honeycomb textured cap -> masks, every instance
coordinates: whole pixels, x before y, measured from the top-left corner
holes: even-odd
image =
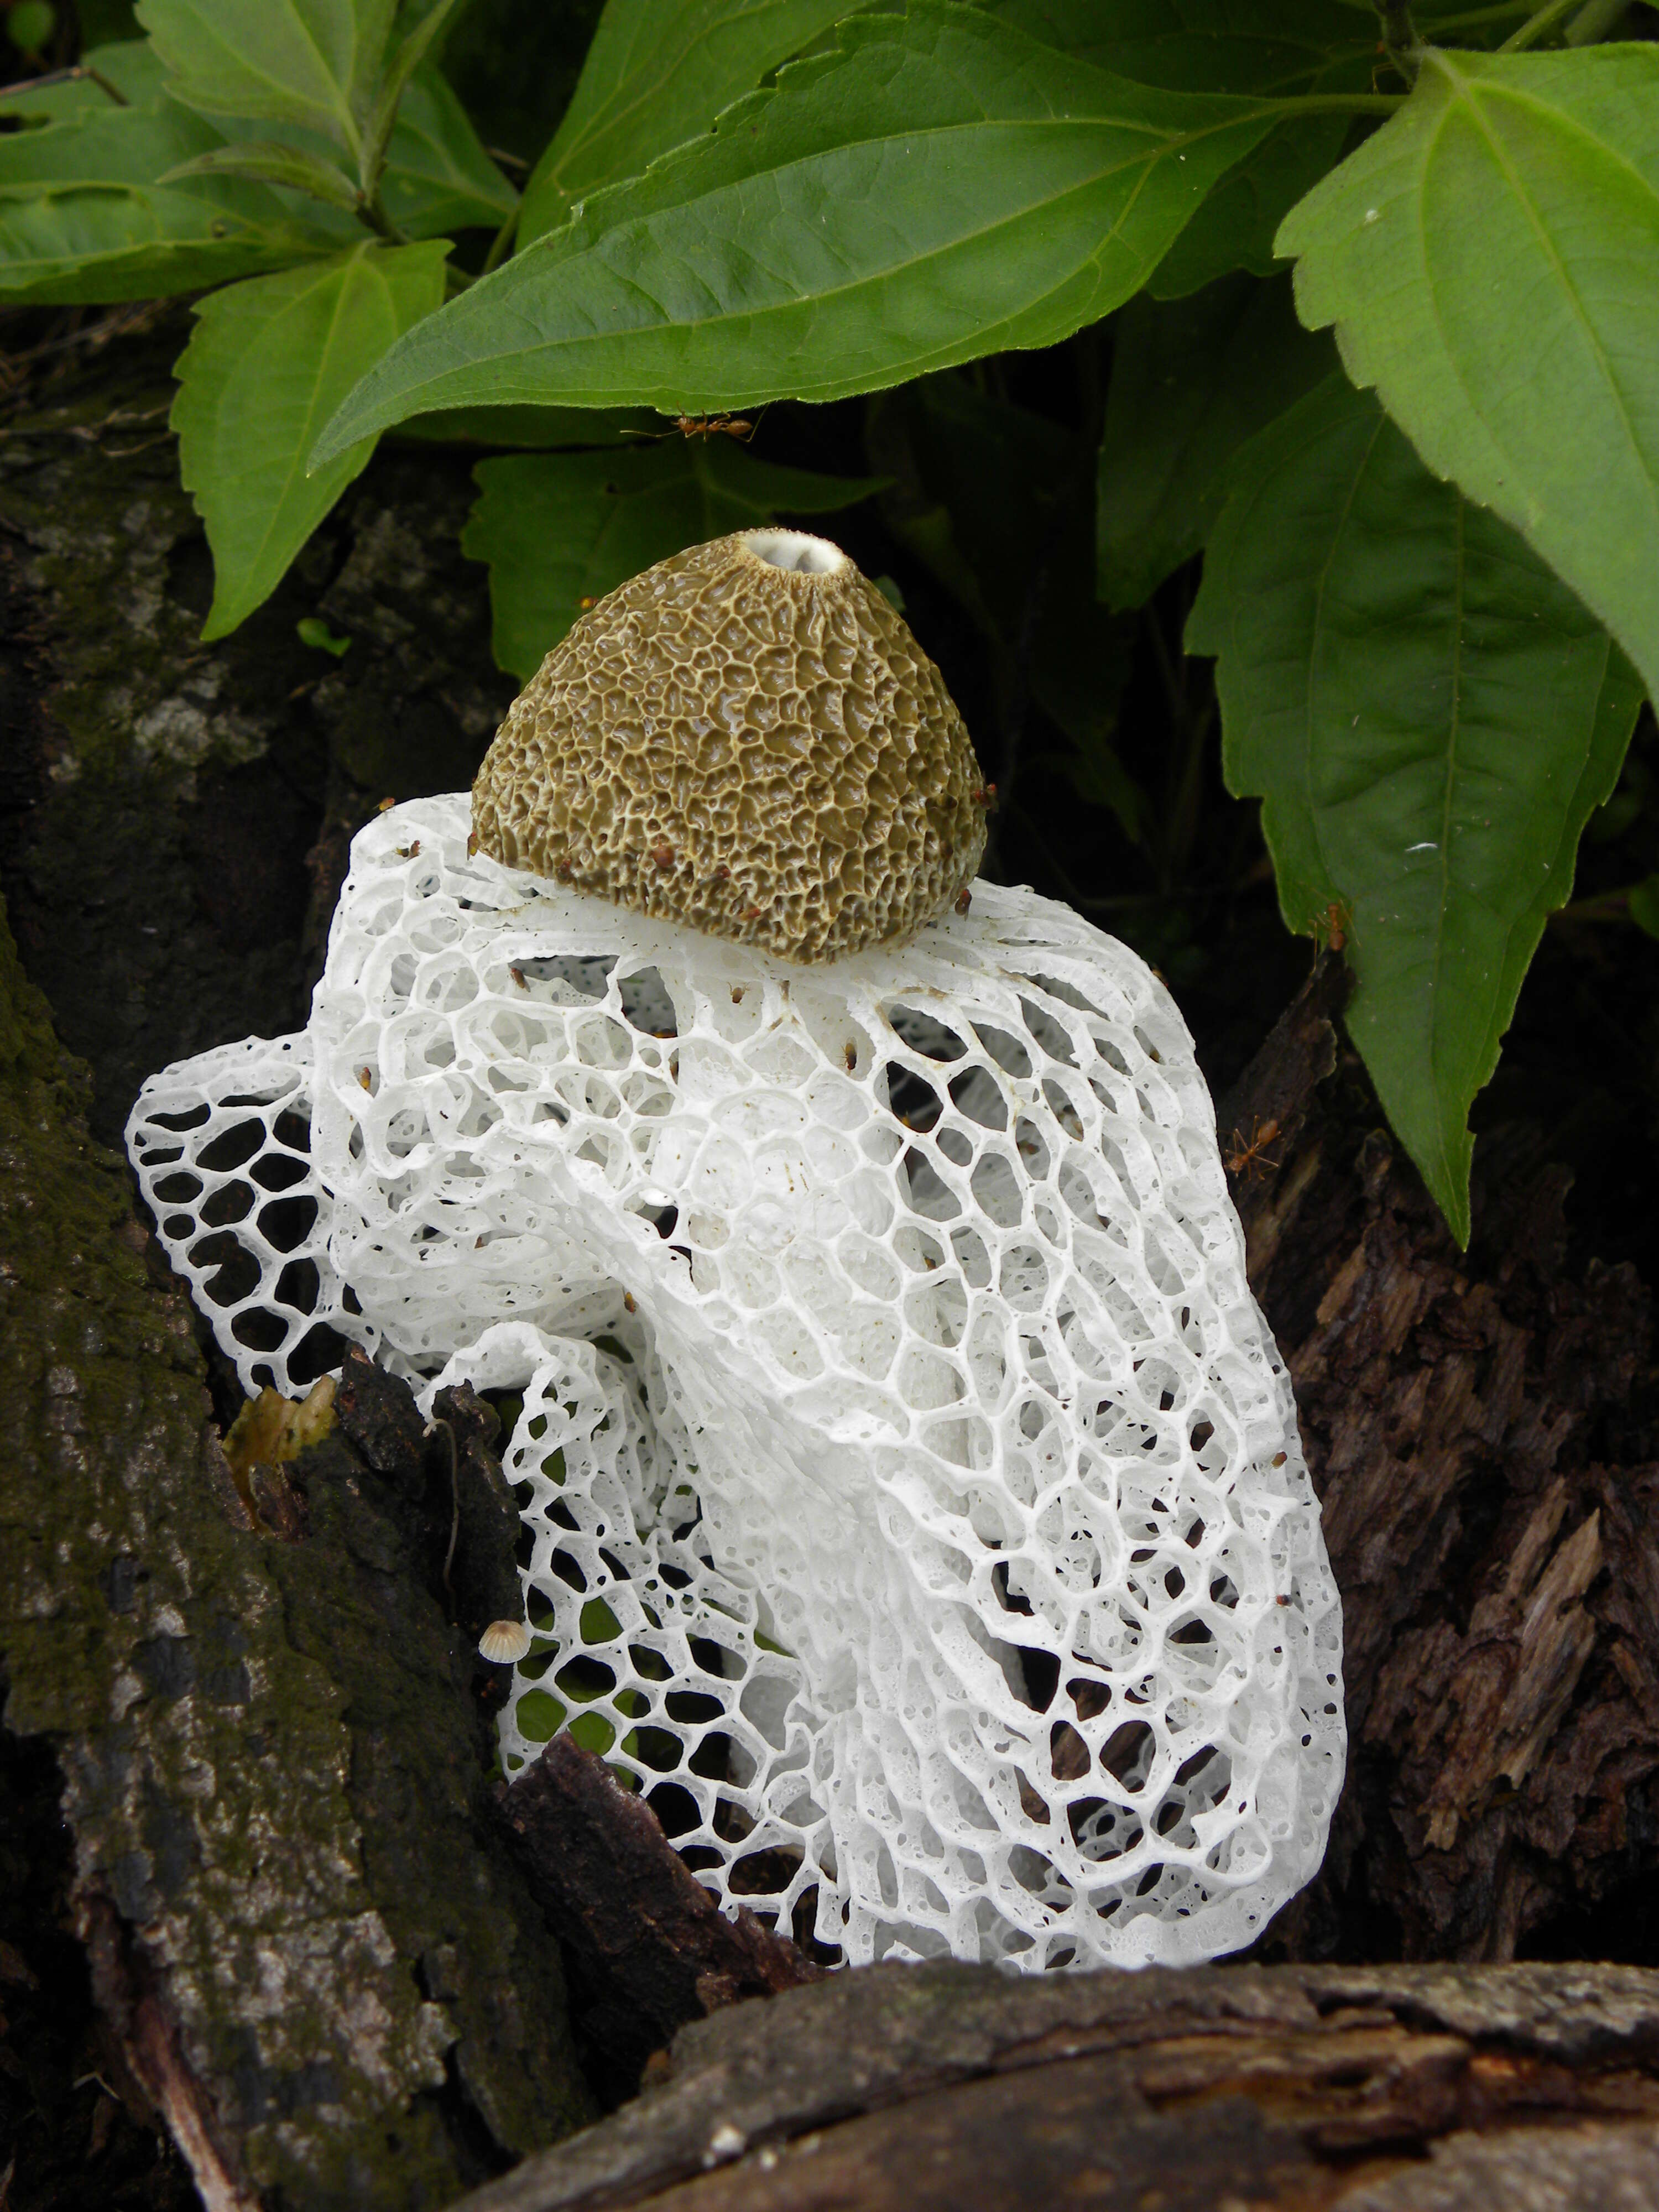
[[[985,799],[969,738],[940,675],[891,605],[837,547],[801,532],[755,529],[698,545],[660,562],[611,592],[577,622],[509,710],[473,785],[473,817],[479,849],[494,859],[652,917],[667,919],[798,962],[819,963],[906,938],[945,911],[971,883],[986,842]]]

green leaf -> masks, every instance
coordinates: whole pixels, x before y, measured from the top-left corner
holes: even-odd
[[[245,178],[301,193],[352,213],[359,204],[358,191],[336,165],[277,142],[250,141],[213,148],[166,172],[156,180],[163,185],[196,176]]]
[[[410,417],[396,426],[395,436],[418,441],[535,451],[611,446],[661,435],[665,419],[650,410],[605,410],[561,407],[503,406],[453,409]]]
[[[431,3],[390,54],[380,74],[369,119],[363,161],[363,173],[370,189],[377,183],[390,136],[406,89],[416,69],[422,64],[454,7],[456,0],[431,0]]]
[[[1649,936],[1659,939],[1659,873],[1646,878],[1629,890],[1626,899],[1627,909],[1632,920]]]
[[[1324,335],[1307,332],[1296,319],[1287,279],[1257,280],[1235,275],[1185,301],[1162,304],[1143,295],[1125,307],[1116,321],[1097,483],[1097,588],[1106,603],[1120,610],[1140,606],[1167,575],[1200,550],[1223,502],[1226,467],[1238,447],[1335,368],[1333,347]]]
[[[518,203],[518,194],[486,153],[453,90],[434,68],[419,70],[406,86],[388,146],[381,182],[381,198],[391,221],[411,237],[428,236],[470,227],[499,227]]]
[[[1173,299],[1190,295],[1231,271],[1242,269],[1265,276],[1285,264],[1275,251],[1275,236],[1286,213],[1337,163],[1352,120],[1340,113],[1314,113],[1287,118],[1222,179],[1149,279],[1148,289],[1155,298]]]
[[[1091,456],[1085,440],[1041,416],[978,391],[965,375],[947,374],[917,381],[884,397],[872,409],[867,447],[872,463],[896,480],[882,507],[892,532],[967,608],[991,652],[995,711],[1005,729],[1023,710],[1027,690],[1072,745],[1059,764],[1085,796],[1111,807],[1132,840],[1140,834],[1146,803],[1112,748],[1118,701],[1130,666],[1127,636],[1095,599]]]
[[[0,305],[104,303],[191,292],[289,263],[317,251],[316,244],[277,210],[268,222],[249,222],[181,189],[70,191],[24,201],[0,201]]]
[[[326,652],[337,659],[342,658],[349,649],[352,641],[349,635],[338,635],[332,632],[326,623],[319,617],[309,617],[301,619],[295,625],[296,634],[301,642],[309,647]]]
[[[1379,33],[1374,0],[993,0],[988,11],[1054,47],[1137,82],[1177,89],[1290,94],[1370,91],[1379,71]],[[1517,0],[1509,8],[1469,5],[1469,0],[1416,0],[1411,13],[1420,34],[1446,32],[1462,44],[1481,46],[1500,37],[1528,12],[1527,0]]]
[[[879,488],[879,480],[832,477],[769,464],[725,438],[673,441],[610,452],[503,458],[482,461],[473,473],[482,492],[463,534],[463,550],[489,565],[495,659],[525,683],[574,622],[584,603],[598,599],[645,568],[690,544],[787,514],[821,514],[854,504]]]
[[[104,100],[53,124],[0,135],[0,195],[13,198],[76,186],[154,185],[163,172],[223,143],[221,132],[160,94],[144,104],[118,106]]]
[[[1375,11],[1335,0],[997,0],[993,11],[1046,42],[1134,81],[1175,89],[1292,96],[1371,91],[1378,57]],[[1264,276],[1275,269],[1274,236],[1285,215],[1338,160],[1352,119],[1336,112],[1289,115],[1218,185],[1148,283],[1156,297],[1181,297],[1240,267]]]
[[[268,597],[310,533],[370,457],[372,440],[343,454],[325,471],[307,477],[303,464],[317,430],[363,369],[442,297],[447,240],[395,248],[367,243],[322,263],[235,285],[198,303],[198,326],[177,370],[182,386],[171,419],[179,437],[181,475],[205,523],[216,569],[215,598],[203,635],[208,641],[228,633]]]
[[[1294,210],[1279,234],[1279,251],[1297,255],[1297,309],[1309,325],[1334,324],[1343,361],[1355,383],[1373,386],[1430,467],[1512,523],[1607,627],[1659,695],[1659,47],[1613,45],[1565,52],[1480,56],[1429,49],[1410,100]]]
[[[176,99],[204,112],[295,125],[317,131],[358,161],[398,0],[138,0],[135,12],[170,74],[169,89]]]
[[[1265,430],[1236,460],[1231,495],[1212,534],[1186,642],[1192,652],[1217,654],[1226,780],[1237,796],[1260,795],[1286,921],[1307,933],[1335,901],[1346,907],[1355,988],[1346,1019],[1387,1112],[1461,1243],[1468,1243],[1470,1103],[1490,1076],[1547,915],[1570,896],[1579,833],[1613,787],[1642,695],[1634,672],[1593,617],[1508,526],[1430,473],[1375,400],[1334,375]]]
[[[574,203],[599,188],[638,173],[657,157],[709,129],[714,117],[848,11],[848,0],[732,0],[716,11],[703,0],[608,0],[569,106],[526,185],[520,222],[520,246],[563,224]]]
[[[30,121],[63,121],[91,112],[105,112],[118,104],[96,80],[100,77],[129,103],[143,105],[161,96],[164,73],[149,40],[141,39],[107,43],[87,51],[75,72],[52,80],[26,80],[0,89],[0,117],[20,116]]]
[[[878,387],[983,352],[1057,342],[1139,289],[1213,183],[1276,119],[1272,106],[1134,87],[1034,43],[975,11],[918,0],[905,17],[855,16],[841,27],[845,50],[791,67],[776,87],[728,109],[715,132],[589,203],[583,213],[474,286],[386,359],[329,428],[317,457],[407,414],[439,406],[526,401],[712,411],[790,395],[822,401]]]
[[[1373,8],[1357,9],[1340,0],[994,0],[990,12],[1059,50],[1142,83],[1185,90],[1298,94],[1332,89],[1369,90],[1376,53],[1378,33]],[[1417,9],[1425,19],[1436,11]]]
[[[169,99],[126,45],[97,50],[114,82],[143,96],[119,106],[98,90],[58,120],[0,136],[0,298],[9,303],[119,301],[198,289],[332,251],[339,217],[325,209],[304,210],[257,180],[235,175],[200,173],[195,164],[228,152],[220,130]],[[83,80],[71,88],[79,97],[88,90]]]
[[[532,1742],[546,1742],[555,1735],[564,1721],[567,1708],[549,1692],[533,1687],[521,1695],[514,1709],[515,1721],[522,1735]]]
[[[163,97],[147,106],[87,107],[65,120],[0,135],[0,297],[5,303],[115,301],[157,296],[223,282],[327,251],[332,242],[264,185],[243,179],[194,176],[165,186],[155,181],[161,174],[222,144],[215,129]]]
[[[15,0],[4,21],[6,33],[13,47],[30,59],[37,59],[57,28],[57,13],[51,0]]]

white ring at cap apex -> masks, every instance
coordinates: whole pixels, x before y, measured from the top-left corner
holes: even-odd
[[[761,561],[783,572],[821,575],[836,574],[852,567],[848,556],[831,542],[809,533],[781,528],[758,528],[737,533],[744,549]]]

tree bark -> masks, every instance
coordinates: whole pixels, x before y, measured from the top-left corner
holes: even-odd
[[[1229,1967],[1009,1980],[991,1970],[951,1966],[876,1967],[724,2014],[683,2031],[640,2100],[592,2130],[465,2198],[455,2212],[577,2212],[649,2205],[662,2212],[904,2212],[935,2206],[1001,2212],[1079,2203],[1109,2212],[1646,2212],[1659,2169],[1659,1974],[1630,1968]]]
[[[486,1669],[434,1592],[426,1437],[406,1389],[361,1363],[405,1409],[398,1456],[349,1417],[294,1465],[236,1478],[214,1427],[186,1304],[149,1282],[122,1167],[86,1136],[83,1084],[0,933],[0,1282],[5,1292],[0,1629],[11,1732],[52,1740],[77,1853],[72,1902],[96,1993],[138,2084],[166,2119],[210,2212],[266,2204],[317,2208],[434,2203],[582,2120],[592,2108],[570,2048],[557,1947],[493,1822]],[[462,1551],[454,1581],[487,1591],[489,1562]]]
[[[5,1300],[0,1422],[0,1654],[8,1729],[52,1745],[76,1849],[72,1903],[98,1996],[137,2082],[165,2118],[209,2207],[434,2204],[582,2120],[594,2109],[569,2041],[558,1948],[494,1818],[485,1670],[432,1583],[420,1457],[376,1465],[340,1425],[298,1470],[258,1468],[239,1486],[218,1433],[239,1393],[212,1376],[187,1299],[150,1277],[125,1167],[88,1133],[116,1134],[143,1074],[198,1045],[298,1020],[348,831],[386,793],[460,781],[494,709],[477,592],[458,583],[464,471],[422,468],[398,500],[370,490],[312,551],[280,603],[221,648],[198,647],[205,552],[166,438],[130,452],[171,348],[103,365],[0,446],[0,526],[9,556],[7,870],[29,967],[53,999],[52,1012],[0,936],[0,1292]],[[353,641],[340,664],[298,643],[294,622],[316,610]],[[58,1045],[51,1015],[94,1060],[91,1077]]]
[[[1221,1109],[1255,1287],[1293,1376],[1304,1443],[1343,1605],[1349,1769],[1323,1870],[1261,1939],[1258,1957],[1509,1960],[1528,1942],[1556,1954],[1659,1960],[1659,1471],[1653,1419],[1652,1295],[1632,1269],[1572,1256],[1565,1208],[1571,1182],[1523,1126],[1487,1131],[1476,1149],[1474,1241],[1461,1255],[1411,1167],[1396,1151],[1339,1019],[1346,975],[1327,954]]]

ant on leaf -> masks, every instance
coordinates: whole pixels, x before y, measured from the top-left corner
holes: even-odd
[[[700,439],[707,441],[717,435],[727,435],[740,442],[749,442],[758,428],[759,417],[755,421],[724,415],[706,416],[681,413],[672,417],[671,428],[655,434],[630,428],[626,434],[651,441],[669,438],[677,434],[687,440]]]
[[[1309,927],[1317,950],[1341,953],[1352,933],[1352,911],[1346,902],[1340,900],[1333,900],[1322,914],[1316,915]]]

